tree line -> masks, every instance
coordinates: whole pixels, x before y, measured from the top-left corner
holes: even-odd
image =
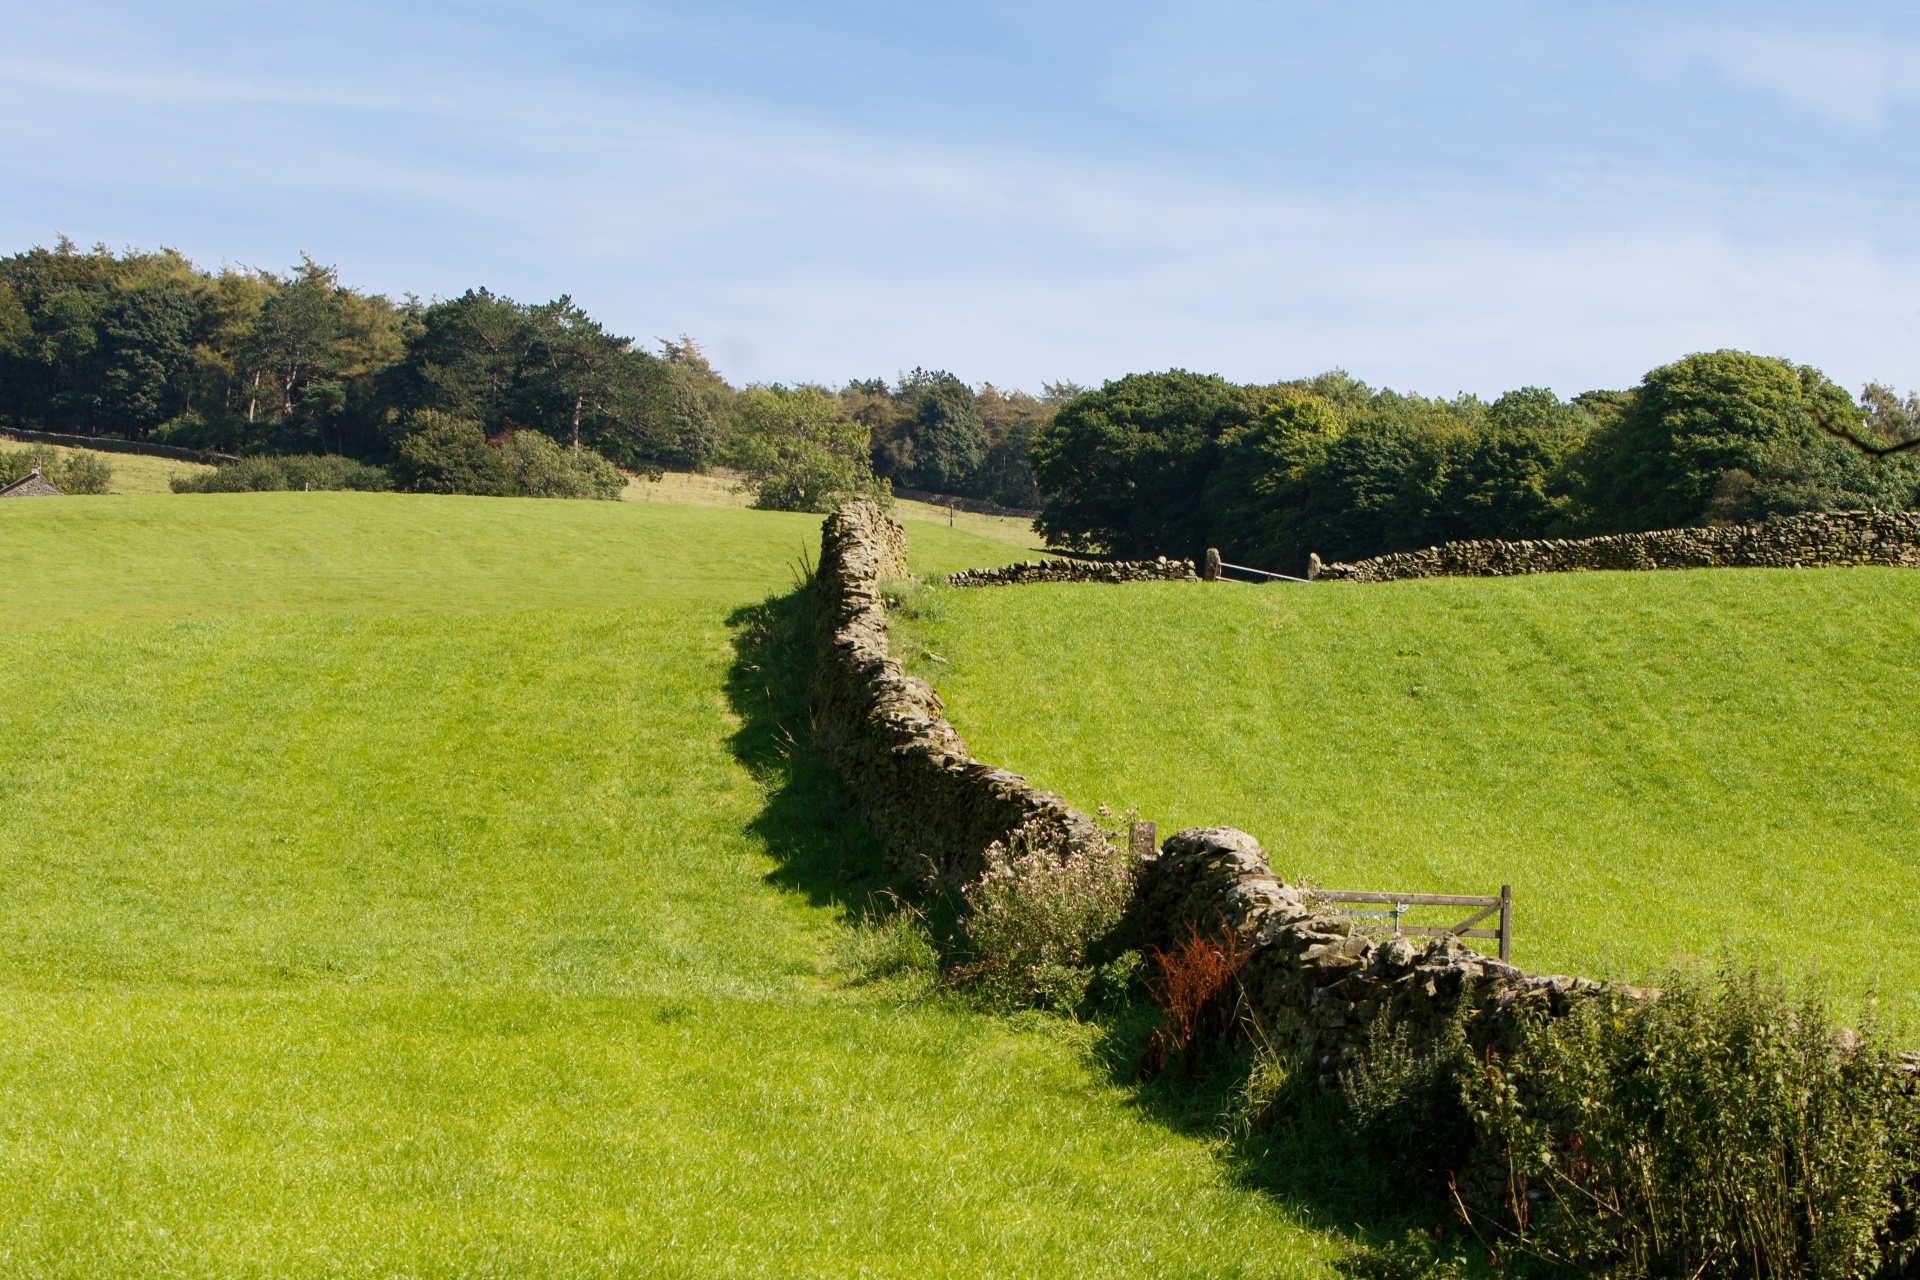
[[[1126,555],[1197,554],[1212,545],[1230,560],[1297,574],[1313,552],[1327,559],[1353,559],[1461,539],[1578,536],[1747,520],[1806,510],[1913,507],[1920,496],[1920,465],[1909,452],[1878,458],[1841,435],[1890,446],[1920,438],[1920,402],[1874,383],[1856,400],[1815,368],[1727,349],[1693,355],[1651,371],[1630,391],[1588,391],[1563,402],[1553,391],[1527,386],[1487,402],[1470,395],[1441,400],[1374,388],[1340,371],[1274,384],[1244,385],[1179,370],[1121,378],[1068,403],[1035,435],[1032,467],[1047,498],[1037,526],[1056,546]]]
[[[853,493],[919,487],[1028,509],[1041,501],[1026,457],[1036,428],[1080,388],[1050,384],[1042,397],[969,386],[944,370],[825,386],[732,388],[690,338],[660,340],[655,351],[610,331],[566,297],[528,305],[478,287],[451,299],[396,301],[342,285],[335,270],[307,260],[288,273],[229,266],[205,271],[175,251],[81,251],[66,238],[0,260],[0,425],[148,441],[254,457],[330,455],[380,467],[400,486],[439,492],[604,492],[611,472],[587,464],[570,478],[536,438],[512,444],[524,432],[555,442],[576,459],[590,453],[629,473],[738,464],[763,505],[816,509]],[[260,464],[201,486],[273,486],[292,474],[285,466]],[[364,472],[302,465],[303,482],[351,475],[369,485]]]
[[[1036,526],[1055,546],[1124,555],[1191,554],[1213,545],[1240,562],[1297,573],[1310,552],[1343,560],[1470,537],[1537,538],[1742,520],[1799,510],[1916,505],[1920,454],[1890,451],[1920,440],[1920,402],[1872,384],[1857,401],[1816,369],[1737,351],[1698,353],[1652,371],[1632,390],[1586,392],[1565,401],[1543,388],[1443,399],[1373,388],[1343,372],[1250,385],[1180,370],[1127,376],[1095,390],[1049,382],[1038,395],[968,384],[944,369],[826,384],[731,386],[686,336],[646,346],[611,332],[566,297],[530,305],[477,287],[451,299],[389,298],[352,289],[310,259],[285,274],[232,266],[205,271],[175,251],[81,251],[67,239],[0,259],[0,426],[153,441],[243,455],[257,462],[185,483],[212,489],[332,484],[449,493],[617,497],[629,474],[727,465],[740,471],[761,507],[823,511],[850,496],[924,490],[1042,511]],[[319,454],[362,465],[270,462]]]

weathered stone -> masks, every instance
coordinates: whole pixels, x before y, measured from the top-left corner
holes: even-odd
[[[1153,560],[1106,562],[1059,559],[1022,562],[1004,567],[972,569],[948,575],[945,582],[954,587],[977,587],[1030,584],[1048,582],[1094,582],[1113,583],[1162,580],[1195,581],[1199,579],[1192,561],[1161,558]]]
[[[984,850],[1024,826],[1073,843],[1102,840],[1097,825],[1058,797],[1029,785],[1020,776],[973,759],[964,740],[945,719],[941,699],[924,680],[905,675],[888,651],[886,610],[880,587],[883,580],[908,577],[905,529],[869,500],[840,507],[825,523],[817,582],[823,638],[817,675],[816,738],[846,776],[856,809],[879,837],[892,865],[962,882],[982,870]]]
[[[1760,524],[1673,529],[1571,540],[1518,541],[1486,540],[1454,542],[1415,551],[1389,554],[1352,563],[1327,563],[1309,576],[1321,581],[1376,582],[1438,576],[1493,576],[1591,570],[1641,570],[1721,567],[1816,567],[1866,565],[1920,568],[1920,512],[1862,510],[1773,517]]]

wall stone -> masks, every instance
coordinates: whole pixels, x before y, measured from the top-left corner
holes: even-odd
[[[1478,1047],[1505,1040],[1525,1009],[1562,1017],[1576,1000],[1603,990],[1601,984],[1578,978],[1537,976],[1476,951],[1457,939],[1368,936],[1353,919],[1316,906],[1310,894],[1277,878],[1255,838],[1233,828],[1188,828],[1166,839],[1158,855],[1142,865],[1138,922],[1148,936],[1168,940],[1186,937],[1190,928],[1218,936],[1223,927],[1234,932],[1249,950],[1240,983],[1267,1034],[1278,1043],[1290,1041],[1328,1084],[1359,1050],[1369,1023],[1383,1010],[1416,1033],[1437,1031],[1458,1012],[1464,1019],[1469,1037]]]
[[[882,841],[892,867],[919,871],[956,885],[984,870],[983,851],[1024,825],[1073,843],[1102,841],[1098,826],[1055,794],[1031,786],[1019,775],[973,759],[961,737],[945,719],[941,699],[925,681],[906,675],[888,651],[886,606],[879,590],[883,579],[908,577],[905,529],[872,501],[846,503],[825,522],[817,584],[822,634],[817,674],[816,738],[846,776],[857,810]]]
[[[1098,582],[1113,583],[1160,580],[1197,581],[1198,577],[1192,560],[1160,558],[1155,560],[1100,562],[1060,559],[1025,561],[1004,567],[971,569],[946,576],[947,585],[958,587],[1017,585],[1046,582]]]
[[[1589,570],[1638,570],[1725,567],[1827,567],[1861,565],[1920,567],[1920,512],[1867,510],[1811,513],[1769,519],[1759,524],[1676,529],[1578,539],[1461,541],[1349,563],[1336,562],[1319,567],[1316,579],[1370,582],[1442,576],[1493,576]]]

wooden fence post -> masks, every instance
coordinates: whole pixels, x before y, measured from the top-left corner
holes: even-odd
[[[1502,885],[1500,897],[1501,902],[1499,921],[1499,959],[1503,962],[1511,963],[1512,911],[1512,891],[1510,885]]]
[[[1208,582],[1216,581],[1220,578],[1222,560],[1218,548],[1206,548],[1202,579]]]
[[[1130,833],[1130,851],[1137,860],[1153,856],[1157,850],[1157,824],[1152,821],[1134,821]]]

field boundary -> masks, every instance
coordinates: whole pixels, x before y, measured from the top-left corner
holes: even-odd
[[[1537,976],[1474,950],[1450,933],[1418,946],[1406,936],[1379,938],[1315,902],[1312,889],[1284,884],[1253,836],[1228,827],[1192,828],[1173,834],[1157,850],[1139,825],[1137,898],[1128,925],[1145,945],[1173,946],[1186,936],[1231,930],[1249,946],[1241,981],[1253,1013],[1270,1039],[1291,1041],[1328,1084],[1361,1051],[1370,1024],[1382,1013],[1407,1026],[1434,1029],[1459,1016],[1478,1045],[1511,1034],[1529,1014],[1563,1015],[1577,999],[1607,989],[1590,979]],[[1106,832],[1057,795],[1032,786],[1021,776],[973,758],[930,684],[906,674],[889,651],[884,581],[908,578],[906,530],[875,503],[863,499],[843,505],[824,522],[817,585],[821,639],[817,672],[815,737],[846,778],[856,809],[881,840],[890,864],[951,888],[968,883],[985,869],[985,850],[1019,832],[1046,839],[1070,857],[1106,842]]]
[[[232,463],[239,460],[236,456],[207,450],[195,450],[172,446],[107,437],[93,437],[7,427],[0,429],[0,435],[18,442],[43,443],[72,448],[147,456],[212,465]]]
[[[1101,843],[1106,838],[1094,822],[1055,794],[1030,786],[1023,777],[974,759],[961,737],[945,718],[943,701],[925,681],[906,675],[889,651],[883,581],[908,579],[905,528],[869,499],[844,504],[825,521],[817,576],[820,636],[816,737],[847,779],[857,811],[881,840],[891,867],[916,871],[951,884],[965,883],[984,869],[983,851],[1023,830],[1073,848]]]
[[[1756,524],[1680,528],[1575,539],[1455,541],[1415,551],[1393,553],[1353,562],[1321,564],[1317,555],[1310,559],[1309,579],[1368,583],[1443,576],[1496,576],[1596,570],[1642,570],[1741,567],[1810,568],[1869,565],[1920,568],[1920,513],[1872,509],[1773,517]]]

